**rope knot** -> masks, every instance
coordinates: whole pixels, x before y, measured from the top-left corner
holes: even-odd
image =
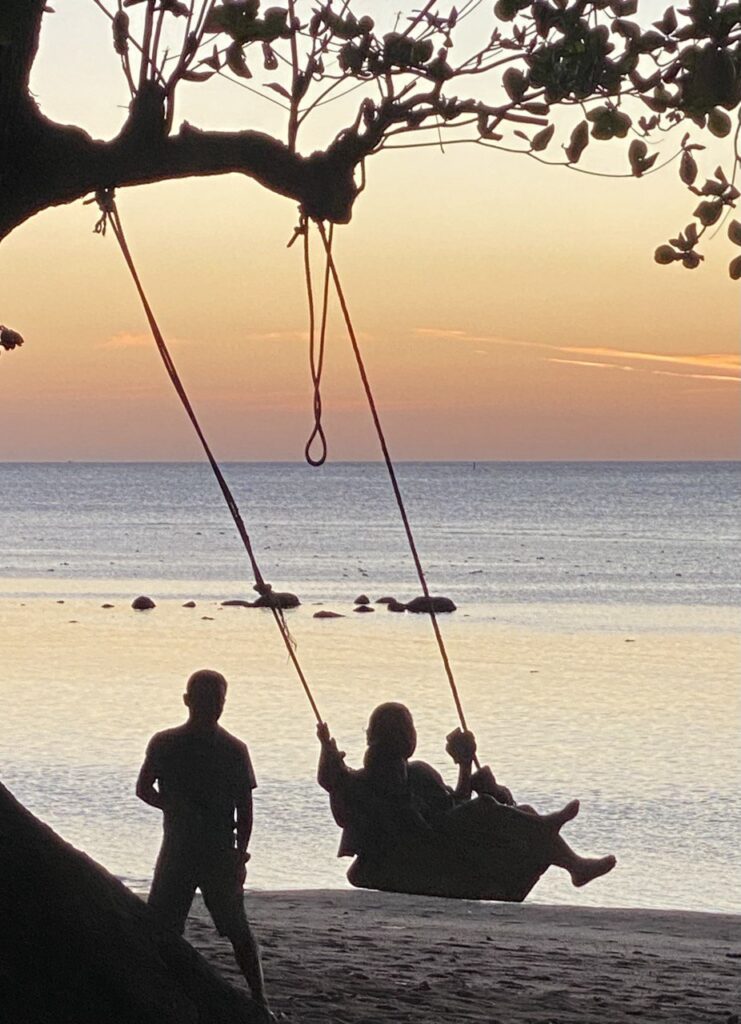
[[[273,589],[271,584],[264,581],[254,583],[253,590],[255,591],[262,597],[266,597],[271,594]]]
[[[115,187],[98,189],[95,193],[94,199],[86,200],[84,204],[96,202],[101,212],[101,216],[94,226],[94,233],[105,236],[108,222],[115,212]]]

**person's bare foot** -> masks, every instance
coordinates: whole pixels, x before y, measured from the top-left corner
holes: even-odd
[[[543,816],[545,821],[558,831],[569,821],[576,817],[579,812],[580,807],[580,803],[578,799],[574,799],[568,803],[560,810],[547,815]]]
[[[579,866],[571,872],[571,876],[572,882],[575,887],[580,887],[605,874],[609,873],[616,865],[616,859],[614,855],[608,855],[600,858],[581,858]]]

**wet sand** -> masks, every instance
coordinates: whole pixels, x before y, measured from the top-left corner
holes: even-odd
[[[296,1024],[437,1024],[622,1024],[626,1022],[688,1024],[737,1024],[741,1018],[741,916],[684,912],[474,903],[367,892],[339,890],[247,894],[247,909],[262,946],[266,978],[278,1019]],[[221,971],[238,984],[229,944],[215,934],[200,899],[194,905],[186,937]]]

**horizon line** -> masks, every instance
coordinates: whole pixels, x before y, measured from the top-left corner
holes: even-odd
[[[443,459],[415,458],[394,459],[394,465],[426,464],[431,465],[500,465],[616,464],[730,464],[741,463],[741,456],[736,457],[682,458],[678,457],[654,458],[643,457],[633,458],[477,458]],[[207,460],[195,459],[6,459],[0,458],[0,466],[29,465],[165,465],[209,466]],[[260,458],[254,459],[221,459],[220,465],[309,465],[304,459]],[[342,459],[327,461],[326,466],[359,465],[384,465],[384,459]]]

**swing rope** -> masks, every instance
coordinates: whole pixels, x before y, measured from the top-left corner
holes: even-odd
[[[464,710],[437,617],[433,607],[430,592],[395,471],[358,341],[332,252],[332,234],[326,231],[323,222],[318,221],[317,226],[325,251],[327,261],[343,316],[375,428],[417,573],[424,595],[428,602],[428,612],[462,729],[468,731]],[[480,768],[478,757],[474,754],[474,763]]]
[[[309,684],[298,660],[295,642],[290,632],[281,608],[270,601],[271,585],[265,581],[257,561],[250,538],[235,498],[207,441],[178,373],[144,290],[127,243],[117,206],[113,189],[97,191],[96,200],[101,210],[101,217],[95,227],[96,233],[105,235],[106,225],[110,224],[137,291],[156,345],[171,382],[197,435],[229,509],[250,562],[255,581],[254,588],[260,596],[266,597],[290,659],[294,667],[318,724],[323,721]]]
[[[303,256],[309,318],[309,359],[313,390],[313,404],[314,426],[305,446],[305,459],[312,467],[320,467],[325,463],[328,453],[327,440],[322,421],[322,409],[321,384],[324,361],[330,276],[329,261],[325,261],[318,354],[316,348],[316,321],[311,268],[309,228],[308,218],[302,213],[298,232],[303,235]],[[312,448],[317,438],[320,446],[319,456],[312,455]],[[333,235],[333,224],[329,231],[330,246]]]

